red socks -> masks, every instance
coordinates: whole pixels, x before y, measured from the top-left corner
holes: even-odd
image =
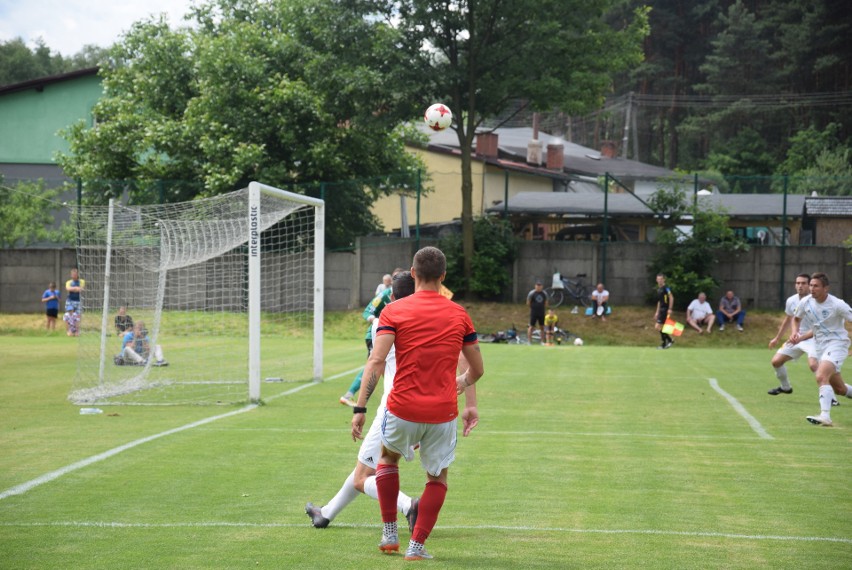
[[[376,472],[376,483],[381,514],[383,522],[396,522],[397,518],[397,500],[400,486],[398,465],[388,464],[378,464]]]
[[[416,524],[411,539],[422,544],[426,541],[437,521],[439,513],[441,509],[447,493],[447,488],[446,484],[435,481],[428,481],[426,485],[425,489],[420,499]]]

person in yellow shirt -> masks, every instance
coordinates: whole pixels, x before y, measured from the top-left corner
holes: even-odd
[[[544,319],[545,341],[545,346],[553,346],[553,335],[555,331],[558,321],[558,317],[555,313],[553,309],[549,309],[547,314]]]

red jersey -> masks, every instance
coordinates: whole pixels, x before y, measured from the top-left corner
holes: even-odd
[[[465,309],[434,291],[419,291],[414,294],[389,304],[380,314],[377,335],[395,334],[397,370],[393,388],[387,400],[387,408],[397,417],[416,423],[443,423],[453,420],[459,414],[456,387],[456,372],[459,354],[464,344],[473,344],[478,342],[472,322]]]

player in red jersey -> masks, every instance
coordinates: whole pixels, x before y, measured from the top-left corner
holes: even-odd
[[[413,458],[412,447],[419,442],[421,463],[426,471],[427,482],[419,503],[419,513],[404,559],[411,560],[431,558],[424,548],[424,544],[436,522],[447,492],[447,471],[454,458],[456,440],[459,393],[470,395],[463,413],[463,434],[467,435],[478,421],[473,385],[484,373],[483,363],[472,321],[464,308],[441,295],[440,288],[446,269],[446,258],[438,248],[426,247],[415,254],[411,272],[415,280],[415,294],[387,306],[381,314],[373,351],[368,359],[363,376],[366,382],[359,395],[358,405],[353,408],[352,439],[360,439],[365,421],[366,404],[383,372],[385,358],[391,346],[396,346],[397,374],[388,400],[382,435],[382,455],[377,467],[376,482],[384,527],[379,549],[388,553],[399,550],[396,501],[399,490],[398,462],[401,457]],[[456,371],[460,351],[467,362],[467,370],[458,377]]]

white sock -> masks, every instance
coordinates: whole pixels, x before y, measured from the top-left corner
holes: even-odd
[[[354,486],[354,471],[351,472],[338,492],[326,505],[321,508],[321,514],[326,518],[333,521],[337,514],[341,511],[361,494]]]
[[[831,403],[834,398],[834,393],[832,387],[829,385],[824,385],[819,387],[819,400],[821,413],[829,418],[830,415]]]
[[[846,384],[846,390],[847,388],[846,397],[848,398],[852,398],[852,385]]]
[[[781,385],[784,390],[788,390],[791,389],[788,378],[786,366],[782,365],[775,369],[775,374]]]
[[[378,495],[375,475],[366,478],[364,482],[364,493],[368,496],[378,501]],[[412,499],[404,493],[401,490],[398,495],[397,502],[398,511],[404,515],[407,515],[411,505]]]

